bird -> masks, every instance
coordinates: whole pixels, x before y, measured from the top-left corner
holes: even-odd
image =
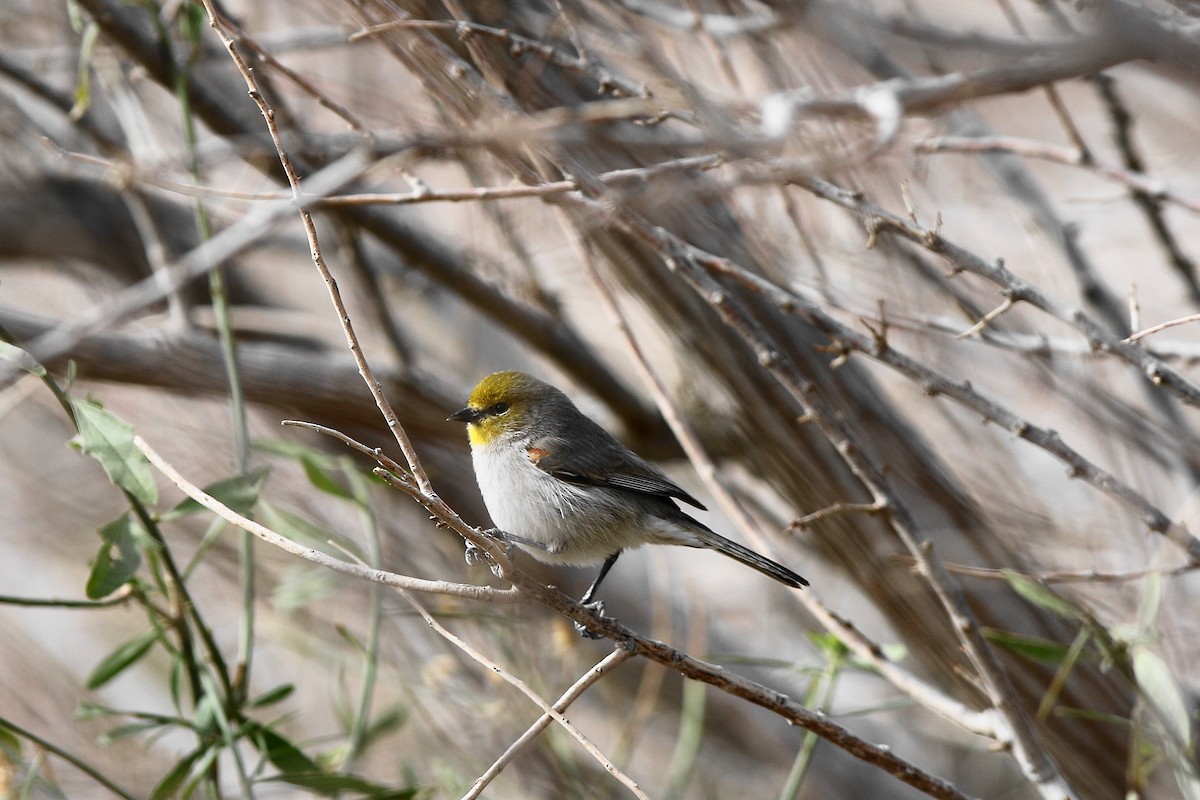
[[[722,536],[681,509],[677,501],[705,511],[704,505],[578,409],[568,396],[554,386],[522,372],[508,369],[485,376],[472,390],[466,405],[447,419],[466,424],[476,480],[499,537],[545,563],[575,566],[601,566],[598,574],[579,602],[603,615],[603,603],[595,599],[598,589],[622,552],[649,543],[712,549],[793,588],[804,588],[810,583],[792,570]]]

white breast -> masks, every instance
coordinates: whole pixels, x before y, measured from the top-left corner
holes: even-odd
[[[539,560],[555,563],[585,565],[598,563],[619,550],[638,546],[649,541],[680,541],[680,531],[660,532],[661,520],[649,521],[604,489],[572,485],[543,472],[529,459],[525,445],[511,444],[472,449],[473,463],[483,498],[495,525],[504,531],[541,544],[545,549],[530,547],[523,548]]]

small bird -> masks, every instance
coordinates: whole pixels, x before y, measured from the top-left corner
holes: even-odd
[[[485,377],[473,388],[466,406],[448,418],[467,424],[475,473],[485,504],[503,539],[518,545],[541,562],[578,566],[602,565],[595,580],[579,602],[603,614],[603,604],[595,600],[597,589],[623,550],[649,543],[714,549],[793,588],[808,586],[808,581],[788,568],[718,534],[680,509],[676,500],[704,510],[701,503],[579,411],[575,404],[556,387],[517,371],[501,371]]]

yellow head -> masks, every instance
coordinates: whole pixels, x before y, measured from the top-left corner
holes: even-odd
[[[473,447],[486,446],[505,436],[528,428],[538,416],[537,411],[541,403],[560,393],[550,385],[518,371],[495,372],[481,380],[474,388],[465,407],[451,415],[448,419],[467,423],[469,439]]]

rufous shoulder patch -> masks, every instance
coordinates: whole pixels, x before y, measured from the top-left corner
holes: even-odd
[[[527,451],[529,459],[535,464],[539,463],[541,459],[549,455],[549,451],[545,449],[537,447],[530,447]]]

